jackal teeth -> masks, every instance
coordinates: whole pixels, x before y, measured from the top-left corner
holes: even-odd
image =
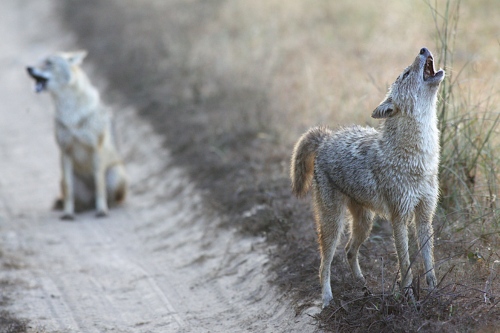
[[[430,55],[426,60],[426,62],[424,68],[424,80],[428,79],[430,77],[434,76],[435,74],[433,58]]]

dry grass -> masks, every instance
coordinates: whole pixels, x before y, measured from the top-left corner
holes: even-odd
[[[319,124],[334,126],[352,123],[377,125],[368,115],[383,98],[388,85],[413,59],[422,45],[431,49],[448,74],[441,101],[443,140],[442,203],[435,221],[437,270],[440,287],[431,295],[416,282],[419,304],[411,304],[391,292],[397,278],[395,251],[392,244],[390,226],[384,221],[377,222],[371,237],[361,250],[361,265],[368,278],[369,294],[354,284],[341,254],[334,259],[332,283],[338,307],[324,310],[318,318],[322,329],[341,332],[384,331],[456,332],[493,331],[499,324],[499,279],[495,261],[499,259],[499,223],[496,210],[498,150],[497,128],[498,98],[500,21],[491,18],[500,15],[500,9],[495,0],[482,0],[461,3],[458,20],[454,22],[453,1],[446,17],[446,1],[361,1],[203,1],[199,0],[141,1],[90,1],[66,2],[63,8],[68,24],[77,34],[81,44],[90,50],[90,59],[107,75],[112,89],[120,91],[166,138],[165,143],[203,189],[210,190],[208,200],[231,217],[230,226],[237,225],[246,233],[264,234],[277,249],[271,253],[278,284],[294,303],[298,312],[316,303],[321,298],[317,273],[319,263],[309,202],[291,198],[288,176],[289,155],[295,141],[308,127]],[[444,44],[438,33],[448,36]],[[431,6],[440,14],[433,16]]]

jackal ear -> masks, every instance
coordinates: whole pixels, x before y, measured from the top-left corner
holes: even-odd
[[[372,118],[378,119],[387,118],[388,118],[392,116],[396,113],[396,109],[392,101],[392,97],[389,97],[383,101],[372,113]]]
[[[85,50],[80,50],[82,51],[77,51],[69,53],[68,54],[68,62],[72,65],[80,65],[83,61],[87,54],[87,51]]]

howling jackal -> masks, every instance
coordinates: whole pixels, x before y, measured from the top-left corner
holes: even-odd
[[[62,53],[50,56],[38,67],[28,67],[27,71],[36,82],[35,86],[36,92],[49,91],[54,101],[56,110],[55,117],[55,134],[61,153],[62,179],[61,183],[63,211],[62,219],[73,219],[75,209],[80,210],[89,209],[95,206],[97,210],[97,217],[106,216],[108,212],[108,205],[124,200],[126,193],[127,184],[125,171],[119,155],[116,149],[112,132],[111,116],[109,110],[101,102],[99,92],[90,82],[80,65],[86,55],[85,51],[80,52]]]
[[[372,226],[374,213],[387,217],[392,223],[401,276],[401,288],[408,288],[412,282],[410,263],[420,251],[424,262],[427,282],[430,288],[436,288],[436,279],[434,270],[432,221],[438,198],[439,133],[437,128],[436,105],[438,88],[445,75],[443,70],[434,71],[433,56],[428,49],[422,48],[413,63],[403,71],[392,85],[385,99],[372,113],[372,118],[385,119],[379,130],[367,127],[354,126],[333,131],[323,127],[312,128],[301,137],[295,146],[291,162],[291,176],[293,193],[299,197],[304,196],[312,185],[314,209],[321,257],[320,276],[322,291],[323,308],[328,306],[333,297],[330,282],[331,263],[341,234],[347,219],[346,214],[348,208],[352,217],[350,238],[346,247],[347,258],[355,278],[364,281],[358,260],[358,248],[369,236]]]

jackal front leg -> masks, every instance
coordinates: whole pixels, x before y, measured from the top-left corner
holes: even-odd
[[[401,291],[404,293],[411,292],[410,288],[412,284],[412,272],[410,266],[408,231],[407,225],[408,221],[412,216],[408,216],[396,214],[398,215],[392,217],[392,221],[395,244],[397,252],[400,270],[401,278]]]
[[[63,210],[63,214],[60,219],[67,220],[74,220],[74,195],[73,172],[73,163],[71,158],[67,153],[62,152],[61,157],[62,180]]]
[[[426,272],[425,274],[427,283],[430,289],[434,289],[437,285],[437,281],[434,266],[433,245],[434,236],[432,222],[437,200],[437,195],[422,200],[416,208],[416,220],[418,231],[419,242]]]
[[[105,164],[100,153],[100,147],[94,152],[93,159],[93,174],[95,183],[96,197],[96,211],[97,209],[96,217],[104,217],[108,215],[108,210],[106,193],[105,170]]]

